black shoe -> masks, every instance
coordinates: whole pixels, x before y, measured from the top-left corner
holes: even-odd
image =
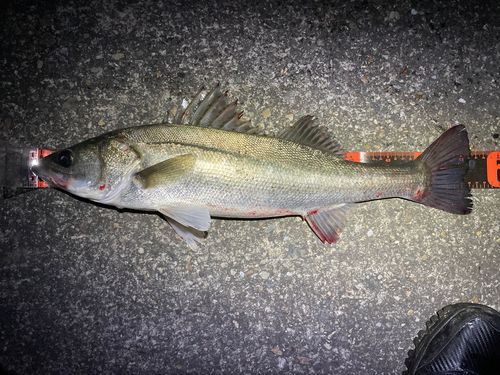
[[[418,337],[414,339],[415,349],[408,352],[408,357],[405,362],[408,370],[403,372],[403,375],[454,375],[458,374],[477,375],[500,375],[500,313],[484,305],[468,303],[459,303],[447,306],[441,310],[426,323],[427,329],[418,333]]]

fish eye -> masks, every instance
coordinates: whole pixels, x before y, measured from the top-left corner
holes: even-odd
[[[69,168],[72,164],[74,156],[73,152],[71,150],[67,149],[62,151],[61,151],[58,157],[58,161],[61,166],[65,168]]]

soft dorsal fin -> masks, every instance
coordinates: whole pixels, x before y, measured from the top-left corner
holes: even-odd
[[[251,126],[249,121],[241,119],[243,112],[237,109],[237,101],[230,101],[227,91],[222,94],[218,83],[209,93],[203,86],[190,102],[185,100],[181,104],[176,110],[176,113],[173,118],[168,120],[169,123],[211,127],[224,130],[242,133],[259,135],[263,134],[262,130]]]
[[[339,153],[341,150],[341,145],[339,141],[333,137],[327,134],[318,126],[314,124],[317,119],[308,115],[301,118],[291,127],[280,132],[277,137],[314,148],[323,151],[331,153]]]

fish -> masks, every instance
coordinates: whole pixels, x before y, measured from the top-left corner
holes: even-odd
[[[340,142],[324,130],[313,116],[303,116],[293,125],[273,136],[264,134],[262,130],[242,118],[243,113],[218,84],[211,90],[200,89],[191,101],[184,101],[165,123],[118,129],[55,152],[41,159],[33,171],[49,185],[86,199],[107,205],[141,211],[159,212],[194,251],[207,235],[212,217],[246,219],[301,216],[322,242],[335,243],[346,224],[347,213],[355,204],[378,199],[401,198],[458,215],[468,214],[473,210],[470,190],[463,180],[468,168],[469,141],[465,127],[459,124],[447,130],[418,157],[401,165],[360,163],[342,159]]]

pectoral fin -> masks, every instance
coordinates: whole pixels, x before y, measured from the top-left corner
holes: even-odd
[[[354,204],[339,204],[328,210],[312,212],[305,216],[305,218],[311,228],[316,234],[322,242],[326,241],[331,244],[338,241],[340,233],[345,226],[346,220],[346,211]]]
[[[143,189],[160,188],[190,173],[193,169],[196,161],[196,156],[189,154],[185,154],[164,161],[147,168],[137,173],[135,177],[136,181],[140,184]]]

